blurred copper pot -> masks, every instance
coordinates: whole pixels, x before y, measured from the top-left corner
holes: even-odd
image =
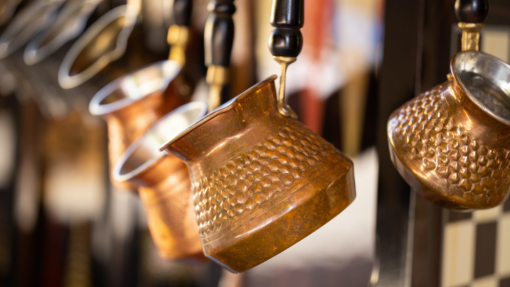
[[[64,1],[60,0],[38,0],[30,4],[16,15],[12,21],[0,37],[0,59],[5,58],[27,43],[38,32],[48,27],[55,19],[57,11]]]
[[[486,209],[499,205],[508,197],[510,184],[510,66],[497,58],[477,51],[458,52],[451,61],[450,67],[452,76],[449,81],[438,86],[405,104],[391,115],[388,125],[388,135],[392,160],[400,173],[413,189],[430,200],[447,208],[459,210]]]
[[[346,208],[355,199],[355,193],[352,162],[330,144],[297,121],[279,113],[274,82],[275,75],[258,84],[214,111],[162,147],[186,161],[191,177],[195,209],[205,255],[233,272],[242,272],[263,262],[283,251],[319,228]]]
[[[202,252],[202,247],[197,229],[189,176],[186,166],[182,161],[173,155],[158,151],[159,147],[167,141],[172,139],[177,135],[206,114],[207,110],[207,104],[202,102],[192,102],[178,108],[161,119],[149,128],[143,135],[133,142],[119,159],[114,169],[114,179],[119,182],[128,181],[140,187],[138,191],[143,202],[148,215],[149,227],[154,240],[162,257],[170,259],[205,259]]]
[[[81,34],[84,29],[89,17],[101,1],[102,0],[75,0],[66,2],[52,25],[45,31],[29,42],[24,52],[24,60],[27,65],[33,65],[43,60],[54,52],[56,51],[69,41]]]
[[[91,78],[103,69],[110,63],[120,58],[124,53],[126,49],[128,39],[136,23],[139,10],[139,5],[138,1],[127,1],[132,3],[131,4],[119,6],[109,11],[93,24],[73,45],[66,55],[59,69],[58,76],[58,80],[61,87],[65,89],[75,88]]]
[[[115,80],[100,90],[90,102],[89,110],[92,114],[101,116],[108,122],[109,158],[111,169],[113,167],[121,155],[132,142],[143,134],[151,125],[171,111],[189,101],[189,97],[181,95],[182,85],[178,76],[182,68],[178,62],[166,60],[150,65],[132,73],[119,78]],[[129,182],[119,182],[112,180],[115,186],[122,189],[136,190],[136,186]]]

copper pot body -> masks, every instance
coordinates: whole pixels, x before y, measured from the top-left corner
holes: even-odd
[[[274,81],[276,75],[263,81],[211,113],[161,148],[175,154],[185,161],[190,172],[197,221],[205,255],[233,272],[242,272],[267,260],[288,248],[319,228],[345,209],[355,199],[355,191],[352,162],[330,144],[296,120],[282,116],[278,111]]]
[[[451,65],[452,76],[449,81],[439,85],[408,102],[392,114],[389,120],[387,130],[392,161],[401,175],[414,190],[429,200],[446,208],[462,211],[490,208],[501,204],[508,196],[510,185],[510,101],[509,92],[499,88],[510,81],[510,67],[499,59],[483,53],[470,51],[457,54],[452,60]]]
[[[195,217],[191,186],[188,170],[184,162],[174,155],[158,151],[161,145],[172,138],[169,134],[177,135],[199,118],[203,117],[207,111],[207,104],[200,102],[192,102],[178,108],[166,115],[150,127],[137,139],[133,142],[119,158],[113,172],[114,178],[119,182],[127,181],[138,187],[138,191],[147,213],[150,232],[160,254],[163,258],[202,261],[206,259],[202,251],[202,246]]]
[[[163,258],[170,259],[179,259],[191,261],[202,261],[206,259],[203,253],[200,239],[196,222],[189,175],[186,165],[174,155],[166,155],[159,160],[148,170],[141,175],[137,180],[140,185],[138,191],[147,214],[149,229],[154,242],[158,249],[159,253]]]
[[[155,74],[154,69],[165,64],[173,61],[163,61],[158,63],[145,67],[135,72],[130,75],[124,76],[114,81],[101,90],[95,97],[96,101],[92,101],[90,110],[93,114],[100,115],[106,120],[108,128],[109,161],[111,170],[120,157],[131,143],[145,133],[148,128],[157,121],[170,112],[189,101],[189,97],[182,95],[180,87],[183,84],[182,79],[179,75],[180,65],[176,63],[173,64],[179,67],[170,73],[167,80],[162,80],[162,85],[156,85],[155,91],[139,96],[134,96],[129,85],[122,84],[134,77],[142,84],[145,81],[154,81]],[[137,186],[128,181],[120,182],[112,178],[112,184],[118,189],[136,190]],[[126,104],[118,104],[127,100]]]

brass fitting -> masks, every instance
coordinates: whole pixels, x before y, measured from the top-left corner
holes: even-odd
[[[462,44],[461,51],[479,51],[479,44],[480,32],[483,27],[483,23],[471,23],[459,22],[458,25],[462,30],[462,37],[461,46]]]
[[[220,105],[221,97],[221,92],[224,86],[229,83],[230,77],[229,69],[227,67],[214,65],[209,65],[206,77],[206,82],[210,85],[209,100],[208,99],[209,112],[215,109]]]
[[[184,26],[172,25],[168,31],[167,37],[167,41],[171,48],[169,59],[176,61],[184,65],[185,61],[185,50],[189,40],[189,28]]]

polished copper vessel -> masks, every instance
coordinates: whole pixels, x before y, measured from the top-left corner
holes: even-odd
[[[173,138],[207,113],[207,104],[203,102],[190,102],[169,113],[154,124],[141,136],[131,144],[115,165],[113,173],[114,179],[118,182],[128,181],[139,187],[138,191],[147,212],[150,231],[161,256],[168,259],[204,260],[193,204],[188,171],[185,164],[175,156],[159,151],[159,147],[164,143]]]
[[[163,146],[162,150],[173,153],[185,161],[190,172],[196,216],[205,255],[233,272],[242,272],[267,260],[288,248],[322,226],[346,208],[355,199],[355,192],[352,162],[334,147],[295,119],[282,115],[279,111],[274,81],[277,76],[271,76],[212,112]]]
[[[175,61],[166,60],[148,66],[115,80],[100,90],[90,102],[89,109],[92,114],[101,116],[107,121],[109,145],[109,161],[112,168],[121,155],[132,142],[139,137],[155,122],[171,111],[189,101],[189,97],[182,94],[180,73],[182,66]],[[120,182],[112,180],[113,185],[122,189],[136,190],[136,186],[129,182]]]
[[[492,208],[500,204],[508,197],[510,185],[510,66],[502,60],[479,51],[480,32],[489,9],[488,0],[458,1],[454,4],[462,33],[462,50],[452,58],[447,82],[437,86],[407,103],[392,114],[389,120],[387,130],[392,161],[399,172],[411,187],[424,197],[446,208],[461,211]]]
[[[510,66],[497,58],[481,52],[473,51],[459,52],[451,61],[451,76],[449,80],[405,104],[391,115],[388,125],[388,135],[391,157],[398,171],[415,191],[432,201],[447,208],[458,210],[469,210],[491,208],[503,202],[508,196],[510,183]]]

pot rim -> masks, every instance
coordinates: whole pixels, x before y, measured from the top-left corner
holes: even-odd
[[[34,1],[22,9],[19,13],[15,15],[11,22],[7,26],[0,36],[0,59],[5,58],[13,53],[30,41],[32,37],[49,26],[51,21],[56,15],[58,8],[66,1],[60,0],[55,0],[50,2],[38,1]],[[42,23],[33,23],[35,15],[41,11],[45,14],[41,18]],[[19,32],[28,27],[32,28],[35,25],[41,25],[38,27],[34,27],[34,29],[27,38],[26,33],[21,33]]]
[[[138,13],[134,12],[126,5],[121,5],[110,10],[95,22],[90,27],[73,45],[67,53],[64,58],[58,72],[58,81],[61,87],[65,89],[75,88],[91,78],[104,68],[105,66],[121,57],[124,53],[127,46],[127,41],[135,25]],[[126,21],[123,26],[116,40],[116,45],[115,49],[104,54],[98,59],[84,70],[76,75],[70,75],[70,71],[73,64],[86,45],[94,38],[108,25],[120,17],[126,17]]]
[[[28,43],[24,51],[23,56],[25,64],[30,65],[36,64],[45,59],[69,41],[75,38],[84,30],[87,20],[102,0],[82,0],[82,3],[69,2],[64,4],[62,11],[57,16],[54,23],[45,31]],[[77,24],[70,28],[66,27],[61,27],[72,17],[75,12],[79,12],[76,22]],[[54,30],[61,30],[54,39],[45,45],[41,45]]]
[[[124,75],[112,81],[97,92],[91,100],[89,106],[89,110],[92,115],[100,116],[112,113],[119,110],[136,103],[159,91],[164,91],[168,86],[171,81],[175,79],[182,69],[182,67],[178,62],[170,60],[163,60],[143,67],[130,73]],[[143,92],[139,98],[126,97],[108,104],[102,104],[100,103],[115,91],[119,89],[124,81],[134,76],[139,73],[143,73],[148,70],[156,68],[160,71],[165,71],[165,67],[168,67],[169,72],[164,74],[157,89],[154,89],[149,92]],[[139,82],[136,87],[140,87]]]
[[[260,89],[270,83],[274,81],[277,77],[276,75],[272,75],[258,83],[239,95],[225,103],[211,112],[201,119],[188,127],[188,128],[171,140],[162,145],[159,150],[163,151],[168,148],[183,137],[187,135],[206,123],[218,116],[227,112],[235,108],[239,103],[243,99],[251,95],[256,91]]]
[[[205,102],[197,101],[193,101],[181,106],[167,114],[153,124],[124,151],[115,164],[112,172],[114,180],[120,182],[128,181],[143,173],[153,166],[154,164],[168,153],[163,151],[158,150],[157,154],[134,169],[127,173],[122,174],[121,171],[124,165],[134,152],[143,142],[148,134],[155,130],[156,127],[163,122],[171,117],[194,109],[198,109],[199,113],[195,120],[189,125],[192,125],[207,114],[207,105]]]
[[[462,90],[468,97],[473,103],[496,120],[510,127],[510,120],[505,119],[495,113],[478,100],[469,90],[462,81],[459,76],[459,70],[456,66],[456,61],[459,56],[470,54],[473,54],[477,57],[483,57],[488,58],[492,61],[496,62],[504,67],[508,70],[510,76],[510,65],[502,60],[492,55],[483,52],[477,51],[463,51],[459,52],[453,56],[450,62],[450,70],[454,78],[454,80]],[[493,77],[484,77],[487,79],[493,84],[499,88],[508,96],[510,101],[510,95],[505,92],[510,92],[510,86],[510,82],[508,83],[509,87],[506,89],[491,79]]]

